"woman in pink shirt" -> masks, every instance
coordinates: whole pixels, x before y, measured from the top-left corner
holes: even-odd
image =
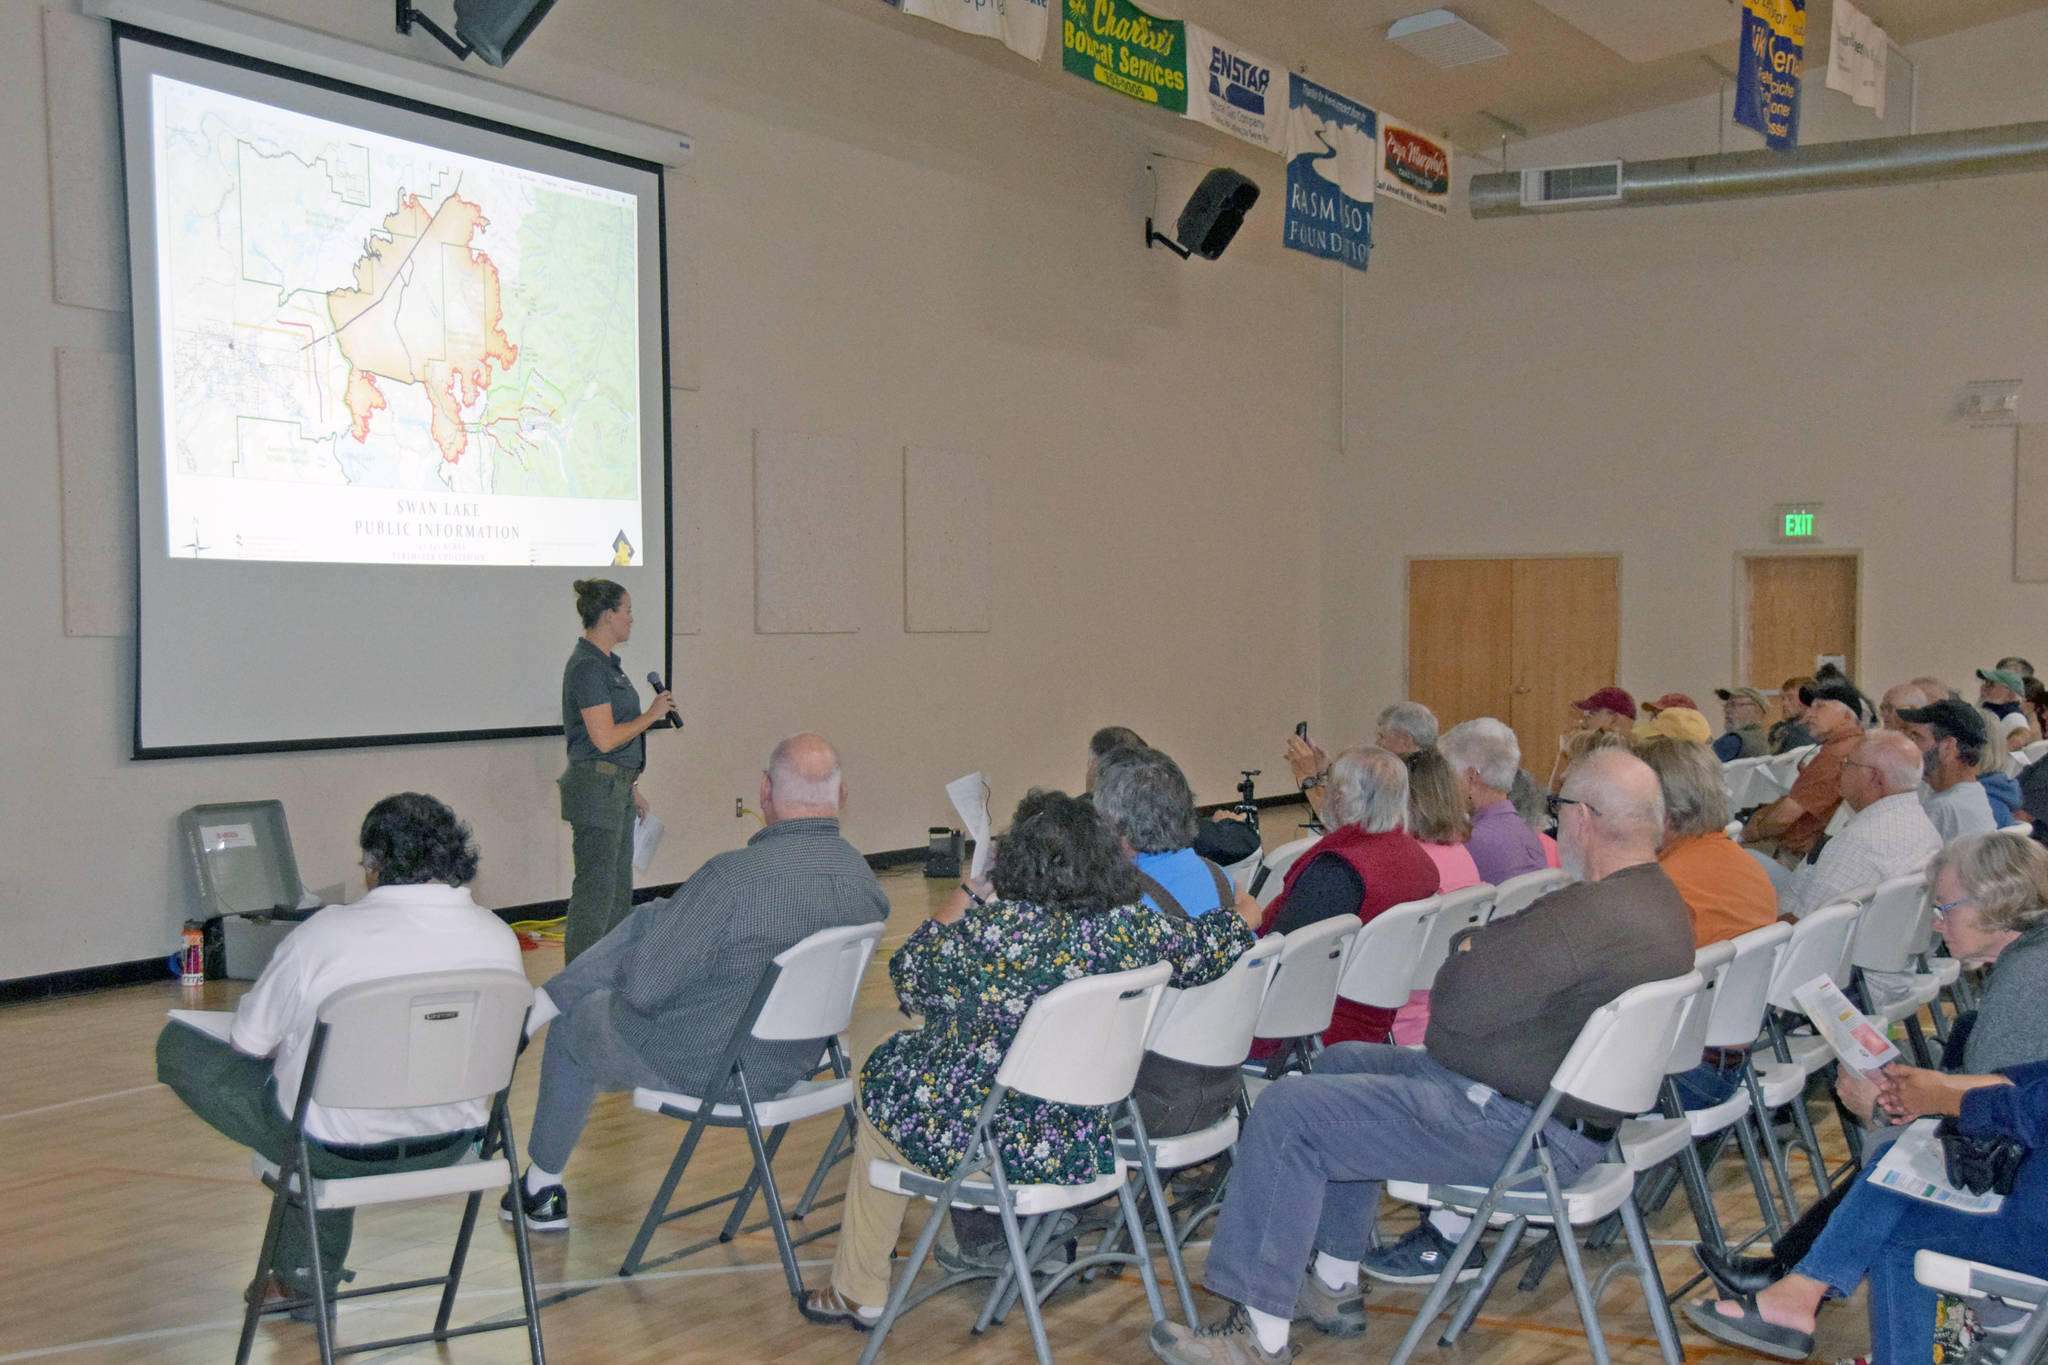
[[[1439,894],[1462,890],[1482,883],[1472,856],[1465,846],[1471,832],[1470,819],[1450,765],[1435,748],[1430,748],[1405,756],[1409,771],[1409,804],[1406,828],[1436,865],[1441,876]],[[1400,1046],[1421,1043],[1428,1024],[1428,991],[1416,991],[1394,1016],[1393,1041]]]

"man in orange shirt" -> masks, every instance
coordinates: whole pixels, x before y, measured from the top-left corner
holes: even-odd
[[[1668,737],[1638,738],[1634,751],[1657,774],[1665,802],[1665,836],[1657,861],[1677,887],[1692,917],[1696,947],[1728,939],[1775,922],[1779,912],[1777,892],[1764,868],[1726,836],[1729,806],[1720,763],[1707,745]]]
[[[1777,862],[1791,868],[1814,850],[1841,800],[1841,766],[1864,735],[1853,705],[1820,689],[1806,688],[1801,693],[1812,700],[1803,720],[1821,748],[1806,761],[1787,795],[1755,812],[1742,830],[1742,842],[1766,853],[1774,848]]]

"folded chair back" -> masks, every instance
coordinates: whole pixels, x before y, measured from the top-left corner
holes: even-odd
[[[1483,883],[1455,892],[1443,893],[1439,898],[1439,909],[1411,983],[1411,990],[1428,990],[1449,953],[1451,943],[1460,932],[1484,926],[1491,914],[1496,888],[1489,884]]]
[[[1134,1086],[1151,1020],[1172,973],[1168,964],[1161,962],[1131,970],[1087,976],[1066,983],[1033,1000],[998,1070],[996,1084],[1051,1102],[1086,1107],[1106,1106],[1126,1099]]]
[[[328,996],[317,1013],[321,1027],[312,1100],[328,1108],[419,1108],[489,1098],[508,1085],[533,991],[523,974],[501,968],[415,974],[345,987]],[[308,1072],[314,1072],[316,1059],[309,1057]]]
[[[1192,1065],[1213,1067],[1234,1066],[1242,1062],[1249,1052],[1263,1002],[1286,941],[1284,935],[1275,934],[1261,940],[1239,957],[1223,977],[1201,986],[1169,991],[1154,1018],[1145,1050]]]
[[[1704,977],[1696,970],[1679,976],[1635,986],[1593,1012],[1555,1074],[1551,1088],[1581,1103],[1624,1114],[1644,1113],[1655,1106],[1675,1036],[1692,998],[1704,988]]]
[[[764,1041],[790,1041],[829,1037],[844,1032],[850,1025],[858,990],[885,926],[878,922],[819,930],[793,945],[774,958],[775,979],[750,1030],[753,1038]]]
[[[1420,961],[1427,948],[1433,925],[1441,909],[1441,896],[1391,906],[1365,924],[1350,948],[1338,986],[1338,995],[1351,1002],[1370,1007],[1396,1009],[1407,1002]]]
[[[1723,941],[1702,946],[1696,952],[1694,970],[1702,976],[1703,986],[1688,1002],[1675,1029],[1666,1067],[1667,1074],[1679,1074],[1699,1064],[1719,990],[1737,953],[1732,943]]]
[[[1922,871],[1883,881],[1866,905],[1851,945],[1851,964],[1866,971],[1901,972],[1914,970],[1916,957],[1925,949],[1931,924],[1932,911],[1928,880]]]
[[[1288,933],[1256,1025],[1258,1038],[1299,1038],[1323,1032],[1330,1024],[1346,954],[1362,925],[1355,915],[1332,916]]]
[[[1780,1009],[1799,1010],[1793,992],[1819,975],[1827,974],[1839,988],[1847,985],[1849,948],[1864,907],[1859,902],[1846,900],[1823,907],[1796,923],[1775,968],[1768,993],[1769,1005]]]
[[[1570,884],[1573,878],[1561,869],[1545,868],[1506,879],[1495,888],[1489,922],[1518,914],[1544,895]]]
[[[1740,935],[1724,944],[1733,949],[1733,957],[1712,989],[1712,1010],[1702,1042],[1704,1047],[1737,1048],[1753,1044],[1761,1030],[1772,978],[1793,933],[1793,925],[1777,922]]]

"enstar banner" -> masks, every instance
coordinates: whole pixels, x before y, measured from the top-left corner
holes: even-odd
[[[1287,194],[1283,242],[1287,248],[1341,261],[1361,271],[1367,268],[1371,242],[1377,144],[1377,116],[1373,110],[1290,72],[1288,117],[1286,130]]]
[[[1449,145],[1426,135],[1391,117],[1382,115],[1379,130],[1380,147],[1375,182],[1377,196],[1420,208],[1440,216],[1446,216],[1453,179],[1452,151]]]
[[[1163,20],[1147,13],[1127,0],[1065,0],[1062,29],[1063,65],[1068,72],[1174,113],[1188,112],[1186,26],[1179,20]]]
[[[963,32],[1001,40],[1010,50],[1035,62],[1043,61],[1049,17],[1048,0],[899,0],[904,13],[915,15]]]
[[[1743,14],[1734,121],[1760,132],[1773,150],[1790,150],[1797,145],[1799,98],[1805,26],[1805,0],[1743,0]]]
[[[1856,105],[1872,109],[1880,120],[1884,116],[1889,39],[1882,29],[1847,0],[1834,0],[1831,41],[1825,85],[1848,95]]]
[[[1234,135],[1275,154],[1283,150],[1281,91],[1275,80],[1281,70],[1268,60],[1191,23],[1186,25],[1187,67],[1191,87],[1188,93],[1187,117]]]

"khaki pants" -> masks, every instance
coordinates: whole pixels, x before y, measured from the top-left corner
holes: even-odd
[[[878,1158],[916,1168],[855,1106],[858,1117],[855,1144],[832,1271],[832,1286],[848,1301],[861,1306],[879,1308],[888,1301],[890,1257],[898,1242],[909,1198],[875,1188],[868,1179],[869,1161]]]

